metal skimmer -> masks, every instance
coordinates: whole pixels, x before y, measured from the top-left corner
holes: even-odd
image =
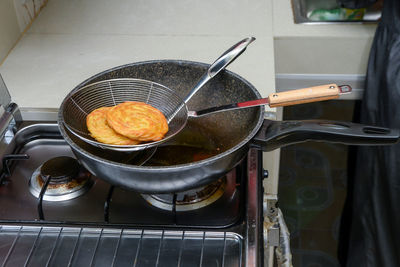
[[[86,86],[75,92],[71,95],[63,102],[61,110],[62,111],[60,120],[69,131],[84,141],[98,147],[123,151],[133,151],[145,149],[159,144],[168,140],[177,134],[186,124],[188,111],[185,105],[178,110],[176,109],[184,103],[182,99],[170,89],[160,84],[145,80],[124,78],[126,79],[114,79],[97,82]],[[98,108],[108,106],[114,106],[127,101],[135,101],[147,103],[161,111],[165,116],[169,122],[169,130],[164,139],[154,142],[135,145],[112,145],[99,142],[92,138],[86,126],[86,116],[92,111]]]

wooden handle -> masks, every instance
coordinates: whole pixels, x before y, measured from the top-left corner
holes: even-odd
[[[321,101],[338,98],[340,93],[339,87],[335,84],[329,84],[307,88],[300,89],[287,91],[278,93],[274,93],[269,95],[269,102],[270,102],[269,106],[272,107],[288,106],[298,104]]]

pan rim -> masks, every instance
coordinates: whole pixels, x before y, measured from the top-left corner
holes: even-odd
[[[258,109],[258,121],[246,138],[245,138],[234,146],[221,153],[206,159],[194,162],[176,165],[166,166],[141,166],[131,165],[105,159],[91,153],[82,148],[73,141],[68,135],[60,120],[62,109],[61,105],[58,114],[58,121],[57,121],[59,129],[63,137],[72,148],[96,160],[108,165],[117,166],[124,169],[131,170],[139,170],[143,172],[165,171],[189,169],[193,168],[193,166],[205,166],[213,163],[213,162],[225,157],[230,154],[248,144],[253,137],[254,137],[261,127],[264,120],[264,115],[265,111],[263,107],[254,107]],[[164,59],[162,60],[153,60],[143,61],[125,64],[108,69],[102,72],[90,77],[76,86],[67,96],[78,90],[82,87],[101,76],[114,71],[122,69],[126,67],[148,64],[163,63],[167,62],[185,65],[195,65],[207,68],[210,64],[199,62],[185,60],[169,59]],[[257,98],[261,98],[261,95],[255,87],[248,81],[239,75],[226,69],[225,68],[224,72],[246,84],[253,92]],[[64,99],[62,103],[64,103]]]

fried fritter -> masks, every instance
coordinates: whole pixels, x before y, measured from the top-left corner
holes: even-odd
[[[107,124],[106,115],[111,108],[112,107],[102,107],[92,111],[86,118],[87,127],[92,137],[96,139],[97,141],[108,144],[121,145],[135,145],[139,143],[138,141],[130,139],[124,136],[117,133]]]
[[[118,133],[132,139],[144,142],[147,141],[160,141],[168,131],[168,124],[166,119],[162,112],[148,104],[141,102],[128,101],[113,107],[107,114],[107,121],[111,128],[112,128]]]

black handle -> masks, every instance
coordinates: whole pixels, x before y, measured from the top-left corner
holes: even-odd
[[[343,122],[323,120],[289,121],[278,121],[264,120],[263,125],[251,142],[264,151],[271,151],[278,148],[297,143],[309,141],[319,141],[333,143],[339,143],[349,145],[389,145],[397,143],[400,137],[400,131],[397,129],[392,129],[365,125],[347,122]]]

